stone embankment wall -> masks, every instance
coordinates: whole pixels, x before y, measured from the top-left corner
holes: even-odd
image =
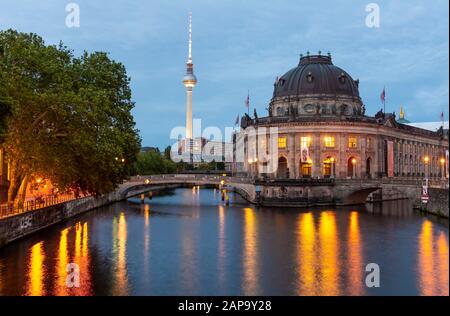
[[[433,214],[444,217],[449,218],[449,189],[433,188],[429,188],[428,192],[429,194],[429,199],[428,203],[421,206],[421,209]]]
[[[87,197],[31,211],[4,218],[0,220],[0,247],[4,246],[9,243],[15,240],[31,234],[50,226],[58,223],[93,209],[119,201],[131,196],[140,194],[144,192],[155,191],[175,186],[173,185],[160,185],[162,186],[144,187],[144,186],[131,190],[121,187],[116,191],[98,198],[91,197]]]

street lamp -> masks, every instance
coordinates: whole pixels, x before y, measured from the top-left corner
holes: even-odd
[[[351,163],[352,161],[353,169],[352,167],[353,171],[353,178],[356,178],[356,158],[352,158]]]
[[[440,160],[441,168],[441,170],[442,176],[441,176],[444,180],[446,172],[445,167],[445,158],[442,157]]]
[[[428,185],[428,180],[429,166],[428,168],[429,161],[429,157],[427,156],[424,157],[425,169],[425,179],[427,187]]]
[[[335,161],[334,157],[331,157],[330,159],[332,171],[331,177],[334,178],[335,176]]]

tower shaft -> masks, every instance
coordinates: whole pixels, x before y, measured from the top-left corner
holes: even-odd
[[[191,139],[193,138],[192,113],[192,89],[187,89],[186,92],[186,137],[187,139]]]

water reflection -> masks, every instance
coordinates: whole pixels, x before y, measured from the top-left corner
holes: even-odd
[[[114,217],[113,226],[113,255],[116,260],[112,261],[116,263],[114,271],[115,282],[113,286],[112,293],[114,295],[128,295],[128,286],[127,263],[126,255],[127,253],[127,224],[125,214],[124,212],[120,212],[119,219],[117,222],[117,217]]]
[[[297,259],[298,265],[297,272],[297,290],[296,288],[297,295],[313,295],[317,294],[316,262],[317,260],[316,253],[315,236],[316,236],[314,220],[312,213],[300,214],[297,223],[298,228],[297,231]]]
[[[54,292],[59,296],[63,296],[68,295],[68,288],[66,284],[67,274],[67,265],[69,264],[68,243],[68,235],[70,228],[69,227],[62,230],[60,234],[59,246],[58,251],[57,274],[56,278],[57,280]]]
[[[31,296],[40,296],[45,295],[44,278],[45,273],[44,268],[44,261],[45,257],[43,247],[44,243],[45,242],[41,241],[32,246],[30,250],[30,256],[28,270],[28,283],[27,288],[26,295]]]
[[[437,245],[438,258],[439,266],[438,271],[439,269],[439,275],[438,279],[440,282],[440,287],[441,291],[440,291],[439,295],[449,295],[448,286],[449,288],[449,249],[447,237],[442,231],[439,234]]]
[[[319,227],[320,252],[319,256],[321,260],[319,278],[321,292],[320,295],[338,295],[340,291],[339,288],[338,278],[340,266],[339,257],[339,244],[336,227],[335,213],[329,211],[321,212]]]
[[[364,294],[363,285],[363,279],[364,277],[362,272],[363,262],[362,253],[363,255],[361,240],[359,222],[359,213],[356,211],[352,211],[350,214],[349,224],[348,241],[348,278],[347,287],[350,295],[360,295]]]
[[[219,211],[219,225],[218,232],[219,230],[218,239],[218,268],[219,280],[219,284],[222,288],[225,281],[225,260],[226,256],[225,241],[225,209],[223,205],[218,205]]]
[[[244,229],[243,252],[243,274],[244,276],[242,286],[244,295],[258,295],[258,264],[257,260],[258,246],[256,222],[256,218],[255,211],[251,208],[244,208]]]
[[[144,275],[147,282],[148,282],[149,272],[150,267],[149,266],[150,241],[150,205],[145,203],[144,208],[144,250],[143,248],[144,254]]]
[[[420,294],[428,296],[431,295],[448,295],[448,280],[449,268],[448,245],[446,236],[441,231],[436,243],[435,237],[433,231],[433,223],[428,219],[423,222],[419,239],[419,257],[418,264]]]
[[[305,210],[270,208],[252,208],[236,196],[228,207],[224,205],[219,191],[202,189],[202,200],[193,200],[191,188],[176,190],[167,195],[161,194],[142,204],[139,198],[87,213],[61,226],[55,226],[0,250],[0,295],[170,295],[337,295],[394,294],[449,295],[449,269],[448,222],[425,218],[410,210],[400,210],[395,214],[395,207],[404,207],[398,203],[380,208],[381,212],[360,208],[328,210]],[[385,267],[382,271],[384,282],[379,290],[369,289],[364,286],[365,267],[368,262],[376,262]],[[77,263],[80,269],[80,288],[66,287],[67,269],[69,263]]]
[[[80,276],[80,281],[81,285],[77,294],[78,295],[91,295],[91,280],[90,263],[88,239],[88,224],[85,222],[82,226],[80,222],[77,229],[81,229],[81,233],[82,237],[81,242],[81,251],[80,256],[76,256],[74,260],[79,266]]]

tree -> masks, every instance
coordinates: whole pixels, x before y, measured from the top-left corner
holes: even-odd
[[[136,172],[141,175],[164,174],[170,173],[174,173],[177,169],[176,164],[170,160],[165,159],[162,155],[156,152],[149,151],[145,152],[140,151],[136,164]]]
[[[1,97],[0,97],[0,145],[2,144],[6,135],[7,127],[7,121],[11,114],[12,114],[13,104],[12,100],[7,98]],[[0,91],[0,96],[1,96],[1,92]]]
[[[0,100],[8,99],[13,106],[8,122],[4,146],[10,162],[10,184],[7,201],[12,202],[18,195],[19,202],[22,200],[28,183],[36,176],[42,176],[51,181],[53,185],[62,191],[71,190],[77,194],[84,193],[96,195],[110,192],[130,173],[140,147],[140,141],[131,112],[134,105],[131,99],[130,80],[123,65],[110,59],[106,53],[97,52],[90,54],[86,52],[79,58],[75,58],[70,50],[61,43],[59,46],[47,46],[39,36],[10,30],[0,32],[0,81],[2,85],[0,92]]]
[[[171,148],[172,148],[171,146],[167,146],[164,150],[164,158],[167,160],[171,160]]]

